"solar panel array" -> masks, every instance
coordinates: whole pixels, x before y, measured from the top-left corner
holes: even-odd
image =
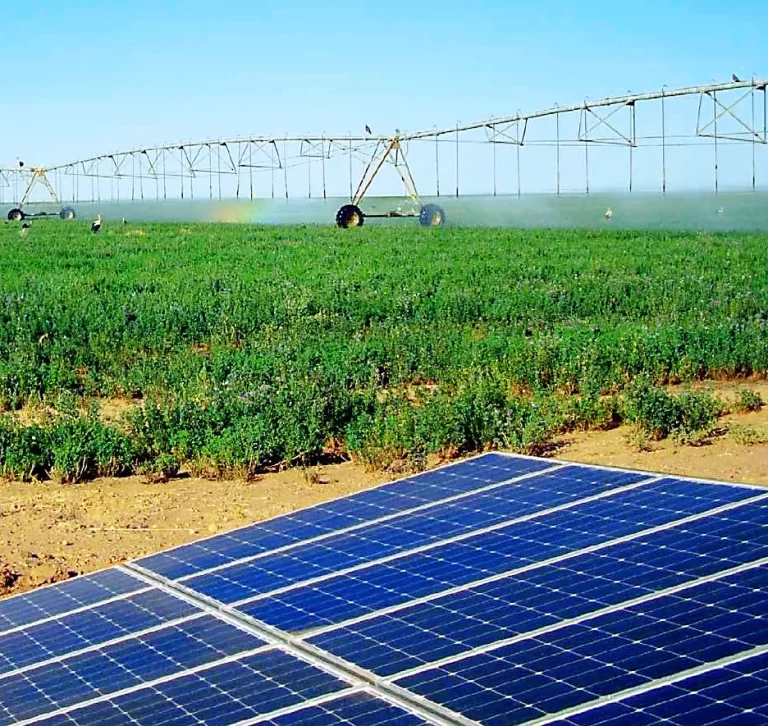
[[[768,723],[768,492],[764,489],[580,465],[514,455],[489,454],[154,555],[126,565],[0,601],[0,724],[217,724],[544,724],[567,726],[667,723],[747,726]]]

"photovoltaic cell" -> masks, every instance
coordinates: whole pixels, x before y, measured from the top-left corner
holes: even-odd
[[[153,588],[122,599],[110,601],[97,605],[90,609],[67,614],[0,635],[0,675],[39,662],[121,637],[177,619],[200,613],[197,608],[158,589]]]
[[[113,726],[120,724],[171,724],[178,726],[206,723],[223,726],[288,707],[306,700],[345,689],[346,685],[331,675],[278,650],[268,651],[217,665],[203,671],[181,675],[176,679],[143,688],[72,711],[65,715],[39,720],[47,726],[99,724]]]
[[[232,532],[173,549],[141,559],[138,564],[147,569],[170,579],[176,579],[240,559],[322,535],[347,527],[477,489],[482,487],[553,466],[551,462],[492,454],[389,484]]]
[[[168,626],[144,636],[130,639],[96,650],[64,657],[58,661],[16,673],[7,673],[0,678],[0,725],[36,716],[124,689],[138,687],[146,682],[219,660],[224,657],[253,650],[265,644],[260,639],[212,616],[204,616],[176,626]]]
[[[309,586],[300,586],[269,598],[261,598],[238,605],[238,609],[257,619],[295,632],[339,622],[383,608],[390,607],[452,587],[469,583],[606,542],[656,526],[669,523],[690,514],[703,512],[723,504],[756,496],[756,490],[735,487],[722,491],[709,485],[671,479],[666,479],[563,510],[442,545],[418,554],[409,554],[383,564],[372,564]],[[207,594],[230,601],[239,595],[246,599],[254,591],[240,582],[208,590]]]
[[[57,585],[18,595],[0,601],[0,633],[16,627],[97,603],[118,595],[131,593],[147,587],[145,583],[123,571],[116,569],[110,569],[91,575],[83,576]]]
[[[286,552],[268,555],[186,580],[185,585],[204,595],[229,603],[311,578],[358,565],[479,529],[571,502],[616,487],[641,481],[643,477],[630,473],[604,472],[598,477],[588,470],[580,467],[568,468],[527,481],[510,484],[454,502],[380,523],[373,523],[362,529],[329,538],[317,543],[303,545]]]
[[[678,681],[574,716],[553,722],[552,726],[622,726],[629,724],[640,726],[662,723],[672,726],[753,726],[768,724],[768,654],[763,654]]]
[[[262,722],[271,726],[290,726],[299,723],[309,726],[347,726],[352,723],[358,726],[381,726],[392,725],[413,726],[429,723],[423,719],[396,706],[390,704],[368,693],[360,692],[344,696],[319,705],[313,706]]]
[[[328,631],[311,639],[310,643],[360,666],[385,676],[507,638],[555,624],[693,580],[768,556],[768,504],[746,506],[693,523],[686,528],[663,530],[643,539],[624,542],[590,553],[424,602]],[[287,610],[286,621],[277,624],[286,629],[296,616]],[[751,523],[749,536],[745,538],[744,522]],[[718,546],[718,557],[711,556],[712,546]]]
[[[720,581],[711,582],[539,636],[522,640],[404,677],[398,683],[434,701],[485,723],[522,723],[533,718],[558,712],[720,659],[768,644],[768,629],[755,627],[755,619],[768,616],[768,579],[765,568],[757,568]]]

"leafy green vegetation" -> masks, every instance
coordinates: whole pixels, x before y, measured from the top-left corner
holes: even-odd
[[[53,476],[65,481],[140,470],[161,477],[172,476],[182,464],[207,475],[249,475],[271,464],[308,465],[330,447],[380,467],[402,458],[418,469],[427,453],[471,451],[496,446],[536,452],[557,432],[576,428],[609,427],[626,418],[654,437],[691,434],[710,426],[720,403],[695,393],[671,398],[657,387],[672,382],[745,375],[768,370],[768,237],[762,235],[570,230],[432,229],[391,225],[342,231],[333,228],[158,224],[126,227],[106,224],[100,235],[90,236],[84,223],[40,222],[23,238],[13,223],[0,226],[0,408],[0,471],[16,477]],[[138,403],[122,422],[108,425],[94,415],[58,410],[64,393],[85,407],[89,399],[123,397]],[[48,421],[23,427],[13,412],[40,401],[60,412]]]
[[[759,411],[764,404],[763,400],[759,393],[748,388],[739,388],[736,393],[736,399],[733,407],[736,412],[744,413],[749,412]]]
[[[732,423],[728,428],[728,433],[730,437],[734,439],[737,443],[745,445],[751,445],[762,444],[768,442],[768,432],[761,428],[745,424]]]

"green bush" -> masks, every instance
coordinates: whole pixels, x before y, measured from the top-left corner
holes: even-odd
[[[701,432],[710,431],[723,409],[722,401],[706,391],[687,391],[677,396],[641,381],[632,385],[626,393],[624,408],[625,419],[634,424],[647,434],[650,438],[658,440],[673,435],[683,440],[701,441]]]
[[[128,474],[134,470],[139,457],[137,449],[127,434],[102,422],[93,414],[86,416],[66,414],[52,416],[43,424],[24,425],[17,419],[7,416],[0,418],[0,473],[4,477],[23,480],[52,478],[63,483],[74,483],[99,476],[116,476]]]
[[[733,407],[734,411],[742,413],[758,411],[763,407],[764,403],[759,393],[748,388],[741,388],[736,391],[736,398]]]

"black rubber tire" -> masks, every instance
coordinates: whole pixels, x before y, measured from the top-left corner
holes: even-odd
[[[336,218],[337,227],[344,228],[358,227],[364,225],[364,215],[358,206],[353,204],[345,204],[337,211]]]
[[[422,226],[429,227],[442,227],[445,223],[445,215],[444,211],[439,205],[433,204],[426,204],[421,208],[419,216],[419,222]]]
[[[10,221],[21,221],[25,218],[25,214],[22,210],[18,208],[14,208],[9,211],[6,218]]]
[[[62,220],[69,221],[76,219],[76,214],[74,208],[70,207],[63,207],[60,212],[59,215]]]

